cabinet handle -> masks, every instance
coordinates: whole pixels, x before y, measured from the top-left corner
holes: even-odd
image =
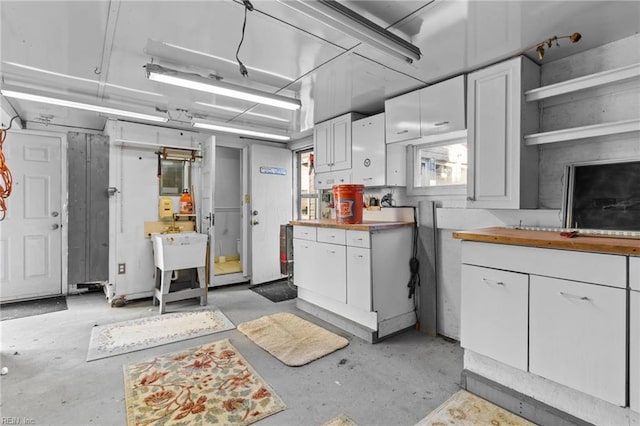
[[[395,133],[398,134],[408,133],[408,131],[410,130],[406,129],[398,132]]]
[[[373,178],[371,177],[364,177],[366,178],[362,178],[362,180],[373,180]]]
[[[444,126],[443,125],[449,124],[449,121],[444,121],[436,123],[435,122],[434,127]]]
[[[585,296],[581,296],[563,292],[559,292],[559,294],[563,296],[563,297],[581,300],[585,301],[589,301],[590,299],[589,297]]]
[[[332,250],[327,251],[331,254],[335,254],[336,252],[333,250]]]
[[[504,286],[505,285],[503,282],[499,281],[491,280],[486,278],[482,278],[482,281],[486,283],[487,284],[491,284],[500,286]]]

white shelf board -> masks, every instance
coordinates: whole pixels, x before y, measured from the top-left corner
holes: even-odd
[[[629,132],[640,131],[640,119],[633,119],[620,121],[559,130],[528,135],[524,137],[526,145],[536,145],[588,138]]]
[[[536,101],[581,90],[602,86],[640,77],[640,63],[630,65],[585,76],[530,90],[525,92],[525,100],[528,102]]]

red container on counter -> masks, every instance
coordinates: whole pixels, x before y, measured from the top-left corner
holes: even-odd
[[[345,184],[341,185],[335,185],[332,187],[334,199],[336,218],[336,223],[357,224],[362,223],[363,209],[363,193],[364,185],[358,184]]]

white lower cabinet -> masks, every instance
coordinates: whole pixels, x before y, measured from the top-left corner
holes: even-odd
[[[522,370],[527,371],[528,331],[528,306],[529,276],[524,274],[462,264],[461,337],[461,346]]]
[[[532,275],[530,279],[530,319],[529,342],[529,366],[530,372],[620,406],[624,406],[626,401],[626,291],[622,289]]]
[[[630,406],[632,410],[640,413],[640,291],[631,291],[630,294],[630,381]]]
[[[370,249],[358,247],[353,247],[349,246],[347,249],[347,281],[349,284],[347,288],[347,304],[356,308],[368,311],[372,311],[371,264]]]
[[[373,341],[415,325],[413,299],[408,298],[407,284],[410,277],[409,263],[412,245],[412,227],[405,226],[366,231],[320,226],[294,225],[294,282],[299,287],[298,299],[354,323],[365,332],[360,336]],[[311,236],[315,236],[315,241],[307,240]],[[305,303],[298,306],[305,310]],[[337,327],[342,325],[336,320]]]

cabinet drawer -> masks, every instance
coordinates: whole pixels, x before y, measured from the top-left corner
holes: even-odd
[[[349,246],[366,248],[370,248],[370,233],[366,231],[362,231],[346,230],[346,244]]]
[[[345,236],[346,230],[342,229],[334,228],[317,228],[317,241],[320,242],[335,244],[345,245]]]
[[[530,372],[617,405],[624,406],[626,393],[626,290],[532,275],[530,279],[530,337],[529,366]]]
[[[640,257],[629,257],[629,280],[630,288],[636,291],[640,291]]]
[[[316,230],[317,228],[309,226],[293,226],[293,238],[302,239],[313,241],[317,240],[316,239]]]
[[[565,250],[528,247],[500,244],[484,243],[464,241],[462,245],[462,263],[533,274],[622,288],[627,288],[627,260],[626,256]]]
[[[461,312],[461,346],[522,370],[527,371],[528,329],[528,299],[529,275],[467,265],[462,265]]]

